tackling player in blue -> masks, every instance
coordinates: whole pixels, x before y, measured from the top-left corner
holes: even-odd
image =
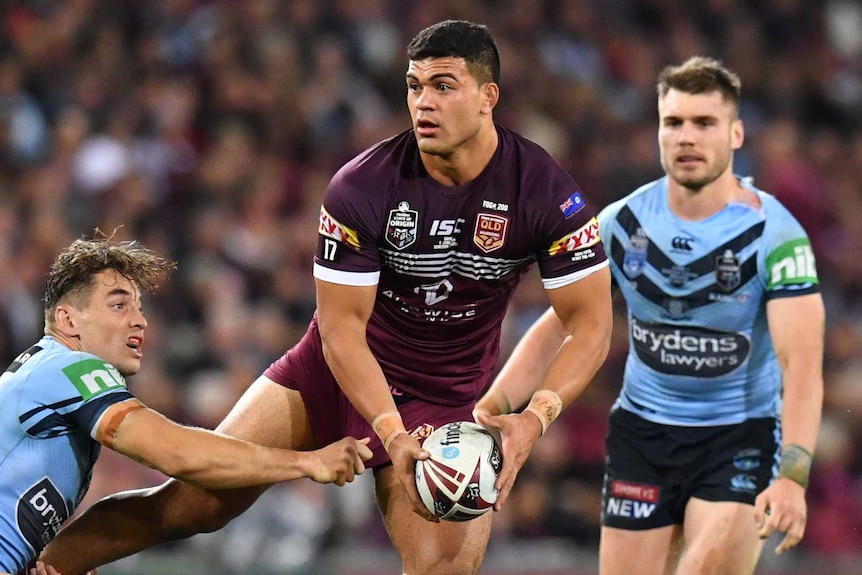
[[[319,451],[303,453],[259,446],[201,429],[181,426],[142,405],[127,389],[125,378],[140,371],[147,324],[141,304],[141,293],[152,290],[173,264],[135,242],[122,242],[103,238],[75,241],[58,256],[48,275],[45,296],[45,336],[18,357],[0,377],[0,575],[24,571],[78,506],[87,491],[97,457],[103,445],[173,477],[207,488],[228,488],[271,483],[304,477],[342,485],[364,471],[363,460],[371,456],[365,442],[347,438]]]
[[[681,65],[666,68],[658,77],[659,145],[665,177],[645,185],[600,212],[600,234],[610,258],[613,277],[628,307],[629,350],[622,389],[610,416],[604,486],[600,559],[600,575],[752,574],[766,538],[777,530],[786,534],[775,551],[780,554],[799,543],[806,523],[805,492],[821,417],[824,312],[811,244],[803,228],[777,199],[733,173],[733,153],[743,144],[744,128],[739,116],[740,80],[716,60],[696,56]],[[534,328],[529,347],[521,346],[487,395],[477,404],[477,411],[495,414],[497,405],[517,405],[529,397],[538,369],[561,341],[559,323],[550,310]]]

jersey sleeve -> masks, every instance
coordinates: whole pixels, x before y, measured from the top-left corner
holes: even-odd
[[[320,209],[317,246],[314,261],[314,276],[322,280],[351,285],[376,285],[379,279],[381,264],[378,250],[379,218],[375,211],[375,204],[357,181],[358,176],[351,172],[348,165],[337,173],[330,182]]]
[[[760,255],[760,276],[765,285],[765,294],[767,299],[779,297],[789,297],[819,292],[819,280],[816,269],[815,256],[809,239],[804,229],[792,214],[774,198],[769,198],[767,205],[766,225],[764,229],[764,245]]]
[[[554,165],[549,169],[545,169],[540,179],[545,179],[541,185],[547,190],[545,203],[538,207],[542,212],[536,216],[542,234],[540,250],[536,257],[545,289],[554,289],[576,281],[608,264],[601,240],[596,212],[576,183],[560,166]]]
[[[127,388],[123,376],[110,364],[90,355],[80,354],[75,362],[62,364],[52,361],[30,376],[32,380],[27,387],[27,392],[22,399],[22,412],[19,418],[22,427],[27,434],[33,437],[46,438],[63,435],[76,430],[84,430],[93,438],[98,420],[107,408],[116,403],[127,400],[133,397]]]

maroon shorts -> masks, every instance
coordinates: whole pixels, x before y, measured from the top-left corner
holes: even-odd
[[[316,322],[312,322],[302,339],[269,367],[264,373],[266,377],[279,384],[300,392],[316,442],[321,447],[347,436],[358,438],[371,437],[369,446],[373,453],[372,459],[366,463],[366,467],[376,467],[389,464],[390,460],[380,441],[369,424],[355,409],[339,387],[324,358],[321,341]],[[422,439],[438,427],[454,421],[472,421],[472,411],[476,400],[461,406],[444,405],[401,394],[396,391],[395,398],[405,426],[414,436]]]

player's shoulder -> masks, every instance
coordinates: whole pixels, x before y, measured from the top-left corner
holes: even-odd
[[[334,174],[330,183],[330,188],[347,188],[353,193],[361,193],[365,189],[370,193],[379,192],[380,186],[395,182],[407,176],[411,165],[415,165],[415,159],[418,153],[418,147],[412,130],[406,130],[401,133],[376,143],[362,151],[347,162]]]
[[[499,124],[495,124],[499,139],[504,161],[511,161],[516,158],[520,169],[538,174],[560,171],[565,171],[557,160],[541,145],[527,137],[511,129]]]
[[[89,352],[73,350],[63,345],[50,336],[45,336],[36,344],[18,356],[9,369],[23,376],[34,390],[41,387],[40,382],[52,389],[57,389],[57,381],[68,381],[77,387],[89,377],[98,377],[115,382],[117,386],[125,386],[125,380],[112,365]]]
[[[766,232],[772,230],[777,231],[786,230],[788,227],[802,229],[797,219],[783,203],[774,195],[755,186],[753,178],[750,177],[740,178],[740,183],[742,186],[756,194],[760,204],[759,211],[761,218],[764,220]]]
[[[610,203],[601,210],[598,217],[599,221],[604,224],[615,218],[625,207],[636,212],[640,210],[645,204],[661,200],[666,190],[666,177],[664,177],[644,184],[628,194]]]

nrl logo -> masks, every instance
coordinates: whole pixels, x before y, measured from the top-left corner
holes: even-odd
[[[397,209],[390,210],[385,236],[388,243],[397,249],[401,250],[413,244],[417,240],[418,218],[418,211],[409,209],[409,205],[406,201],[402,201],[398,205]]]

